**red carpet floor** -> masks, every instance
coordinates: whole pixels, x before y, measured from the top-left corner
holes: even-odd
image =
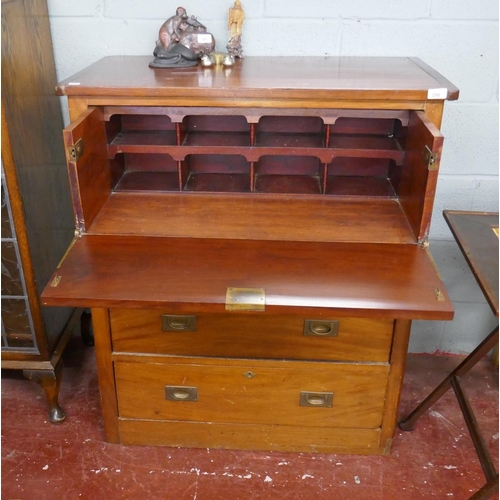
[[[74,337],[66,352],[60,401],[68,416],[63,424],[55,426],[48,422],[41,387],[23,378],[19,372],[3,372],[1,417],[2,429],[2,500],[42,500],[159,499],[192,500],[303,499],[376,500],[467,499],[485,483],[482,470],[454,395],[450,392],[419,420],[412,432],[397,431],[391,456],[355,456],[320,454],[122,446],[107,444],[104,440],[93,348],[83,346],[79,338]],[[498,371],[485,359],[463,381],[497,468],[498,464]],[[401,417],[408,414],[461,360],[457,357],[411,355],[408,360],[400,411]]]

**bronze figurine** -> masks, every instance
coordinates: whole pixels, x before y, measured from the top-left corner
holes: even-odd
[[[195,66],[198,62],[198,58],[213,51],[215,47],[215,40],[212,34],[208,33],[206,27],[193,16],[188,17],[185,7],[178,7],[176,11],[175,15],[166,20],[161,27],[159,31],[159,36],[153,54],[155,58],[148,66],[155,68],[174,68]]]

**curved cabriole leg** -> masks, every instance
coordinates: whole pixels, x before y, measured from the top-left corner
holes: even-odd
[[[59,404],[58,398],[62,373],[62,364],[60,361],[54,370],[23,370],[23,375],[30,380],[37,382],[43,389],[46,396],[49,409],[49,419],[52,424],[58,424],[64,421],[66,417],[66,414]]]

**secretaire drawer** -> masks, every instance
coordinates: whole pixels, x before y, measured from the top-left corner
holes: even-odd
[[[115,362],[115,371],[119,416],[123,418],[148,419],[201,422],[219,422],[288,425],[305,425],[316,427],[377,428],[381,425],[388,375],[388,365],[350,364],[294,361],[288,362],[269,360],[239,360],[207,359],[193,363],[193,359],[174,358],[164,362],[137,362],[121,360]]]
[[[143,353],[250,358],[268,358],[361,361],[388,362],[390,353],[393,330],[393,320],[354,318],[331,318],[321,319],[257,314],[199,314],[187,315],[165,314],[152,310],[116,310],[110,310],[110,318],[114,352],[139,352]]]

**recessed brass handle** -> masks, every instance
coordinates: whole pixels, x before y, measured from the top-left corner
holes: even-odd
[[[318,335],[326,335],[332,331],[332,328],[330,324],[326,323],[312,323],[310,327],[312,332]]]
[[[165,395],[167,400],[172,401],[176,401],[197,402],[197,387],[179,386],[165,386]]]
[[[162,327],[163,331],[196,331],[196,316],[192,315],[162,315]]]
[[[303,334],[306,336],[315,336],[330,337],[334,337],[338,336],[339,325],[339,321],[335,320],[331,321],[319,320],[304,320],[304,329]]]
[[[317,407],[333,407],[333,392],[315,392],[301,391],[299,404],[300,406]]]

